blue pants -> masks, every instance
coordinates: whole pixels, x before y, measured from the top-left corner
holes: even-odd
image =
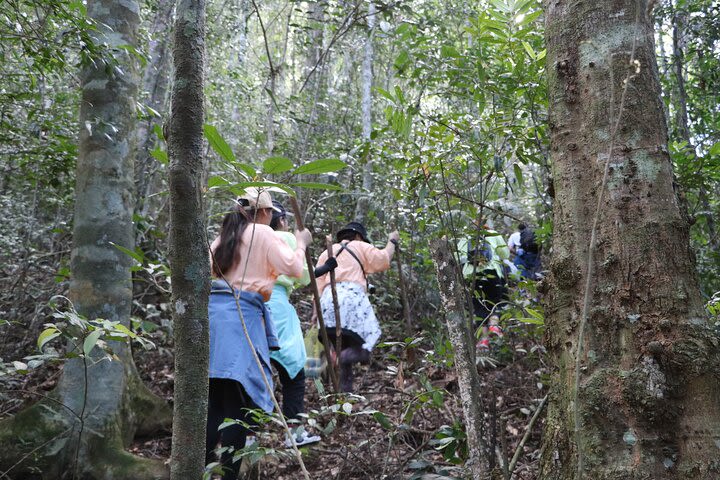
[[[522,276],[528,279],[535,280],[538,272],[540,271],[541,267],[540,257],[538,253],[524,252],[516,256],[513,262],[518,268]]]

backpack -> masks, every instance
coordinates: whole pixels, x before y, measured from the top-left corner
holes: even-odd
[[[525,251],[531,253],[538,253],[539,248],[536,242],[535,233],[531,228],[527,227],[520,232],[520,247]]]

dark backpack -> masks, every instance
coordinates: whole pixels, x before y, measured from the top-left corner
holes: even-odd
[[[538,253],[539,248],[536,242],[535,233],[531,228],[527,227],[520,232],[520,247],[525,251],[531,253]]]

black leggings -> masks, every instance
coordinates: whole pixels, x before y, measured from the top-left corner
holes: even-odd
[[[356,333],[346,328],[342,328],[342,351],[339,356],[340,372],[340,387],[342,392],[352,393],[354,390],[353,383],[354,379],[353,364],[358,363],[368,364],[370,360],[370,352],[361,347],[364,343],[363,339]],[[336,334],[336,329],[333,327],[327,329],[328,338],[333,348],[335,346]]]
[[[271,360],[272,365],[276,368],[282,388],[282,413],[288,419],[295,419],[299,420],[298,414],[305,412],[304,411],[305,379],[305,372],[302,368],[295,377],[291,379],[285,368],[278,361]]]
[[[208,416],[206,438],[206,464],[217,460],[214,451],[219,441],[225,447],[233,447],[236,452],[245,446],[248,430],[244,425],[237,424],[226,427],[219,431],[217,430],[226,417],[252,424],[252,418],[247,410],[260,408],[250,399],[241,383],[231,379],[209,378]],[[232,462],[233,452],[224,451],[221,456],[221,460],[224,470],[223,480],[235,480],[239,474],[240,462]]]

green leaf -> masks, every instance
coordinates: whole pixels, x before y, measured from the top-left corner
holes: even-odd
[[[159,140],[164,140],[164,137],[161,125],[159,124],[154,124],[153,127],[153,131]]]
[[[720,155],[720,142],[716,142],[709,150],[709,154],[713,156],[718,155]]]
[[[395,100],[392,94],[386,90],[380,87],[376,87],[376,91],[382,96],[389,100],[390,102],[395,103]]]
[[[346,163],[339,159],[335,158],[329,158],[325,159],[321,159],[310,162],[300,166],[293,171],[293,174],[321,174],[335,172],[347,166]]]
[[[441,57],[450,58],[459,58],[460,56],[459,52],[457,50],[454,46],[448,45],[442,45],[441,50]]]
[[[228,185],[229,183],[227,180],[220,176],[213,176],[208,179],[208,186],[207,184],[208,189],[216,188],[216,187]]]
[[[114,246],[115,248],[128,255],[134,259],[139,263],[142,264],[144,261],[144,255],[140,252],[134,251],[119,245],[115,244],[114,242],[110,242],[110,244]]]
[[[275,156],[266,159],[263,163],[263,172],[267,174],[276,174],[285,172],[291,170],[294,166],[293,162],[288,158],[279,156]]]
[[[290,185],[296,188],[302,188],[322,190],[341,191],[344,189],[341,186],[333,184],[320,183],[316,182],[298,182]]]
[[[399,71],[403,71],[408,64],[410,60],[409,55],[407,51],[404,50],[400,52],[400,54],[396,58],[394,62],[394,67]]]
[[[37,343],[39,351],[44,347],[44,345],[61,335],[60,331],[55,327],[51,327],[42,331],[38,338]]]
[[[151,156],[160,162],[161,164],[166,165],[169,163],[169,159],[168,155],[166,151],[161,150],[159,146],[154,149],[150,151]]]
[[[533,49],[528,42],[524,41],[523,40],[522,44],[525,50],[532,59],[534,60],[536,59],[536,55]]]
[[[96,344],[99,339],[104,333],[103,329],[96,329],[89,334],[85,339],[83,346],[83,351],[86,357],[88,356]]]
[[[232,150],[214,126],[206,124],[204,127],[204,133],[210,145],[216,153],[217,153],[225,160],[229,162],[235,162],[236,158]]]
[[[272,191],[284,192],[294,197],[295,193],[294,190],[288,185],[267,181],[252,181],[250,182],[243,182],[231,185],[226,187],[229,191],[238,196],[243,195],[248,187],[263,188]]]
[[[516,162],[513,166],[515,176],[517,180],[520,187],[523,188],[524,184],[523,174],[521,169],[517,163]]]
[[[384,428],[390,431],[393,427],[392,423],[388,420],[387,416],[381,412],[378,411],[373,414],[374,419]]]

